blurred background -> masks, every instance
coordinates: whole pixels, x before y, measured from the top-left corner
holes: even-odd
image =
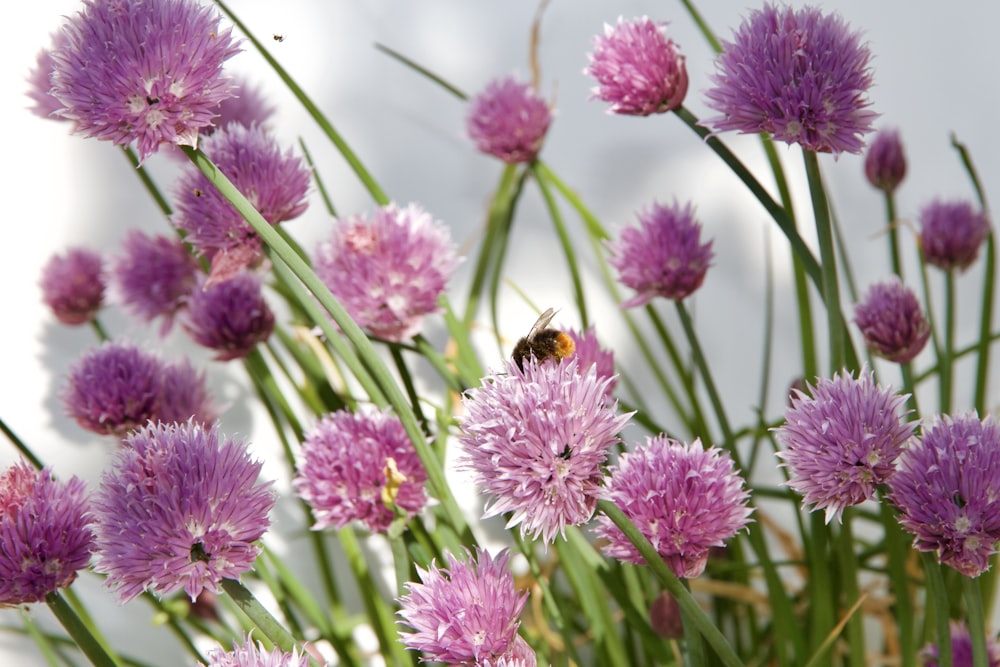
[[[699,117],[711,116],[702,98],[713,70],[712,53],[679,2],[553,0],[542,17],[540,39],[541,92],[557,110],[541,156],[611,231],[635,221],[635,211],[655,201],[693,201],[707,238],[714,238],[715,263],[691,306],[732,420],[741,424],[753,419],[759,384],[768,253],[773,265],[777,303],[774,364],[769,413],[777,415],[799,363],[788,251],[768,215],[710,150],[672,114],[641,119],[607,115],[603,103],[588,100],[593,82],[582,73],[593,38],[607,22],[644,15],[670,22],[668,33],[685,55],[691,84],[685,106]],[[530,31],[538,3],[506,0],[368,0],[364,2],[232,0],[232,8],[315,101],[394,200],[419,203],[448,226],[468,259],[451,290],[457,304],[464,298],[488,203],[503,165],[477,152],[464,134],[465,104],[444,90],[373,48],[379,42],[403,53],[471,95],[495,78],[514,72],[529,80]],[[95,484],[108,460],[110,442],[84,432],[63,416],[57,393],[69,365],[96,341],[91,329],[59,326],[41,303],[37,279],[49,256],[78,244],[114,253],[130,227],[163,233],[169,229],[117,147],[71,135],[63,122],[40,119],[29,112],[25,78],[53,31],[81,5],[74,0],[11,4],[13,17],[0,44],[8,166],[2,187],[8,206],[0,299],[5,314],[0,355],[0,417],[63,477],[74,473]],[[951,133],[968,145],[990,199],[1000,197],[1000,136],[996,121],[1000,92],[992,46],[1000,4],[958,0],[943,10],[940,3],[831,0],[818,3],[864,31],[874,56],[873,109],[883,115],[875,125],[900,128],[910,169],[897,195],[906,269],[916,275],[912,227],[920,207],[934,197],[974,199],[974,192],[950,141]],[[555,323],[580,328],[566,271],[537,189],[529,184],[518,214],[501,311],[501,333],[511,344],[531,326],[537,314],[515,289],[520,289],[540,308],[561,308]],[[863,156],[821,157],[833,205],[846,239],[859,291],[889,275],[882,196],[863,177]],[[229,67],[266,92],[277,111],[271,125],[284,146],[304,139],[340,213],[367,213],[374,205],[346,165],[249,42]],[[260,458],[279,451],[266,419],[256,413],[239,365],[227,366],[187,343],[179,329],[163,339],[111,309],[101,316],[110,333],[160,349],[169,357],[187,354],[208,370],[210,388],[230,407],[221,419],[223,432],[248,438]],[[189,664],[166,632],[141,631],[148,609],[138,602],[120,609],[90,576],[79,583],[117,648],[158,665]],[[606,296],[592,260],[585,261],[599,335],[626,371],[643,381],[642,361]],[[981,260],[959,279],[959,344],[971,339],[977,326]],[[314,192],[309,211],[284,227],[309,250],[326,235],[331,222]],[[708,24],[724,39],[754,4],[730,0],[698,3]],[[811,220],[800,151],[778,144],[803,221]],[[0,632],[0,664],[45,665],[28,640]],[[771,184],[757,138],[726,135],[722,138],[770,188]],[[147,164],[162,191],[169,192],[180,162],[157,154]],[[508,352],[482,335],[483,364],[495,368]],[[955,404],[968,405],[972,390],[961,364]],[[991,407],[999,404],[1000,359],[994,354]],[[432,317],[427,333],[443,343],[443,327]],[[12,447],[0,447],[0,467],[15,460]],[[900,384],[893,368],[881,368],[883,381]],[[0,624],[17,624],[16,611],[3,610]],[[579,232],[578,218],[564,205],[567,224]],[[50,613],[37,604],[30,612],[45,623]],[[471,493],[470,512],[482,508]]]

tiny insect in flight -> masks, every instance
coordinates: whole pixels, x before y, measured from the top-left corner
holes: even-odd
[[[273,37],[274,41],[281,42],[285,41],[285,36],[281,34],[274,34]]]
[[[533,355],[538,363],[551,359],[561,359],[571,356],[575,350],[575,344],[572,338],[566,333],[548,326],[556,313],[555,309],[550,308],[541,314],[527,335],[519,340],[513,348],[512,357],[519,369],[523,371],[523,360],[528,359]]]

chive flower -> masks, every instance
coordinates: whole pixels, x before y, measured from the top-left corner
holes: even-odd
[[[919,239],[923,256],[927,263],[944,271],[958,270],[963,272],[976,260],[980,249],[990,232],[990,225],[985,214],[966,201],[952,201],[934,200],[922,208],[919,215],[920,229]]]
[[[93,321],[103,305],[106,285],[102,258],[99,253],[85,248],[71,248],[63,255],[53,255],[43,269],[40,283],[44,301],[58,321],[66,325],[75,326]]]
[[[544,100],[540,98],[529,84],[519,82],[515,77],[509,76],[492,81],[478,94],[470,102],[466,125],[468,134],[480,152],[494,156],[509,164],[532,162],[540,150],[552,118],[552,113]]]
[[[898,131],[893,129],[883,129],[878,132],[869,147],[865,156],[864,168],[867,179],[875,188],[891,193],[897,189],[905,177],[907,169],[907,164],[903,147]]]
[[[855,305],[855,322],[859,328],[869,349],[880,356],[896,363],[907,363],[916,357],[926,345],[930,335],[930,326],[925,317],[915,294],[897,278],[888,282],[878,283],[871,286],[860,303]]]

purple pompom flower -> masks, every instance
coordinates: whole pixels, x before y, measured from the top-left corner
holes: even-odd
[[[60,322],[67,325],[79,325],[92,321],[103,304],[105,285],[102,256],[98,253],[84,248],[74,248],[67,251],[65,255],[53,255],[44,268],[40,283],[43,294],[43,299]]]
[[[879,131],[870,145],[865,158],[864,168],[867,179],[874,187],[889,193],[895,191],[906,176],[907,164],[902,144],[899,136],[899,132],[893,129],[884,129]]]
[[[864,146],[863,135],[869,132],[877,114],[868,110],[867,91],[872,84],[872,75],[869,67],[870,51],[838,14],[824,15],[820,9],[809,7],[797,9],[766,4],[761,10],[754,10],[734,34],[732,42],[725,42],[716,62],[716,72],[712,77],[715,86],[706,92],[707,104],[722,115],[704,121],[717,132],[734,130],[743,133],[769,133],[776,139],[815,152],[860,153]]]
[[[208,662],[206,667],[309,667],[309,658],[308,654],[298,652],[297,648],[290,653],[278,649],[266,650],[262,642],[253,643],[249,635],[244,637],[242,644],[238,642],[234,642],[232,651],[226,651],[221,648],[214,649],[207,654]]]
[[[901,455],[898,470],[889,481],[891,501],[900,509],[900,524],[916,537],[914,544],[918,550],[937,553],[938,561],[970,577],[976,577],[988,569],[990,556],[997,552],[996,543],[1000,538],[1000,426],[991,415],[981,420],[973,412],[953,417],[945,416],[937,418],[923,430],[922,437]]]
[[[620,441],[618,434],[632,415],[617,413],[617,403],[608,403],[607,388],[611,378],[599,379],[595,365],[581,371],[575,358],[556,363],[537,363],[533,359],[524,361],[522,371],[514,361],[508,362],[505,373],[495,373],[484,380],[481,387],[468,390],[462,398],[465,410],[460,441],[464,451],[458,465],[473,472],[478,485],[492,498],[485,511],[485,517],[511,512],[507,527],[521,525],[521,532],[550,542],[568,526],[586,523],[593,515],[604,479],[603,469],[610,449]]]
[[[477,548],[475,557],[468,552],[464,561],[448,553],[448,568],[439,568],[432,564],[428,570],[417,568],[422,583],[411,582],[406,584],[408,593],[399,598],[400,610],[398,614],[414,632],[401,631],[402,642],[410,649],[424,652],[426,659],[453,665],[481,665],[485,660],[495,661],[513,650],[521,612],[527,599],[527,592],[519,595],[515,588],[513,576],[508,568],[509,552],[503,550],[493,559],[488,552]]]
[[[952,651],[952,667],[974,667],[972,651],[972,641],[969,628],[964,622],[953,620],[949,622]],[[940,652],[937,644],[929,644],[920,652],[924,667],[940,667]],[[987,667],[1000,667],[1000,646],[995,637],[987,637],[986,643],[988,660]]]
[[[0,605],[17,605],[42,601],[48,594],[71,585],[77,576],[77,572],[89,564],[93,539],[86,487],[76,476],[65,482],[56,481],[48,469],[37,471],[22,460],[0,473]]]
[[[61,395],[67,413],[84,429],[100,434],[122,435],[145,424],[149,420],[168,419],[180,421],[193,417],[202,423],[214,420],[215,412],[205,388],[204,376],[185,366],[175,367],[131,344],[116,342],[107,342],[87,353],[72,365]]]
[[[647,440],[646,444],[620,456],[617,466],[612,468],[606,494],[640,530],[679,578],[698,577],[704,571],[711,547],[722,546],[749,522],[750,508],[746,507],[750,495],[727,453],[714,447],[705,450],[699,440],[686,444],[661,435]],[[607,517],[598,516],[597,535],[609,542],[602,549],[607,556],[636,564],[646,563],[637,549]]]
[[[162,335],[169,331],[176,313],[183,308],[197,281],[198,265],[179,238],[159,235],[150,236],[138,230],[130,230],[122,245],[121,254],[112,259],[110,272],[113,285],[126,309],[130,314],[149,323],[157,317],[163,317]]]
[[[471,101],[467,119],[467,132],[479,151],[496,157],[509,164],[533,161],[540,150],[553,116],[546,102],[537,95],[530,85],[518,82],[515,77],[510,76],[493,81]]]
[[[342,528],[352,521],[361,521],[373,532],[384,532],[395,517],[394,507],[412,515],[420,511],[426,502],[423,486],[427,478],[425,470],[400,420],[388,410],[378,412],[373,409],[360,413],[340,411],[327,415],[307,432],[294,483],[297,495],[309,504],[315,521],[313,529]]]
[[[273,331],[276,319],[263,297],[260,277],[255,274],[245,271],[229,279],[209,286],[203,280],[190,294],[183,326],[195,342],[205,347],[216,351],[215,359],[225,361],[246,357],[261,342],[266,341]]]
[[[975,209],[970,203],[963,201],[947,201],[934,200],[920,211],[920,242],[924,258],[927,263],[946,271],[957,269],[963,271],[975,261],[982,245],[990,231],[990,226],[985,214]]]
[[[336,222],[328,239],[318,246],[314,260],[316,273],[356,322],[376,336],[392,342],[400,342],[410,339],[421,331],[424,316],[438,311],[437,302],[460,261],[448,229],[415,204],[402,208],[391,204],[376,211],[370,220],[357,215]]]
[[[688,78],[684,58],[674,42],[665,36],[666,24],[654,22],[646,16],[626,22],[620,16],[616,26],[605,24],[604,35],[594,37],[594,52],[588,55],[590,63],[583,73],[595,78],[599,85],[593,89],[592,99],[599,99],[610,103],[609,113],[643,116],[670,111],[679,107],[683,102],[688,89]]]
[[[28,90],[27,94],[33,103],[31,110],[35,115],[43,118],[55,120],[65,120],[56,113],[63,108],[61,102],[51,94],[51,77],[53,69],[52,51],[64,47],[67,41],[66,34],[60,29],[52,35],[52,46],[41,50],[37,56],[35,65],[28,74]]]
[[[164,596],[183,589],[193,601],[204,589],[217,593],[222,578],[235,578],[252,567],[260,548],[252,544],[263,535],[269,524],[268,513],[276,500],[269,483],[256,483],[262,464],[251,460],[244,442],[221,438],[216,427],[206,428],[192,421],[177,424],[152,423],[126,437],[126,446],[119,449],[110,469],[103,474],[100,489],[94,500],[97,542],[96,571],[107,574],[106,586],[113,590],[119,602],[124,604],[149,588]]]
[[[296,218],[306,210],[310,171],[301,158],[295,157],[291,149],[282,152],[281,148],[266,130],[258,126],[247,127],[238,123],[230,123],[203,140],[202,150],[267,221],[273,225]],[[176,211],[173,221],[176,227],[188,233],[184,239],[212,261],[211,282],[221,282],[235,275],[243,268],[260,260],[260,241],[250,225],[193,164],[188,164],[175,189]]]
[[[776,429],[777,437],[787,448],[776,455],[784,461],[781,465],[790,469],[789,486],[802,495],[804,504],[813,506],[813,510],[824,509],[827,523],[835,517],[840,521],[845,508],[872,498],[878,486],[892,477],[895,461],[912,435],[915,423],[901,421],[907,413],[902,410],[908,395],[898,395],[876,384],[871,370],[863,370],[856,380],[847,370],[831,379],[821,378],[804,393],[796,388],[785,414],[785,423]]]
[[[601,380],[606,379],[610,380],[607,386],[607,395],[610,400],[617,382],[617,375],[615,374],[614,355],[613,351],[601,347],[594,325],[581,333],[575,330],[570,330],[566,332],[574,342],[575,348],[574,355],[577,360],[577,368],[581,371],[585,371],[592,366],[596,367],[597,377]]]
[[[896,278],[891,281],[872,285],[861,302],[855,305],[855,322],[861,331],[866,344],[875,354],[897,363],[907,363],[917,356],[927,343],[930,335],[930,326],[924,316],[915,294]]]
[[[77,132],[122,146],[135,141],[142,161],[155,152],[161,144],[197,145],[199,129],[210,125],[220,102],[232,94],[229,79],[223,75],[223,63],[239,51],[228,29],[220,29],[220,17],[215,10],[192,0],[146,0],[137,3],[118,0],[85,0],[83,9],[64,26],[65,44],[53,51],[52,93],[63,106],[60,115],[74,122]]]
[[[638,214],[640,226],[624,228],[618,243],[607,244],[613,255],[607,260],[618,272],[620,282],[638,293],[621,305],[626,308],[644,305],[657,296],[679,301],[685,299],[702,285],[713,255],[712,242],[701,243],[701,228],[694,218],[694,210],[690,202],[682,207],[676,202],[670,207],[654,203],[651,208]]]

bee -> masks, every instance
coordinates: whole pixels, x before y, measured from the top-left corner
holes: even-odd
[[[550,308],[541,314],[527,335],[519,340],[513,348],[512,357],[519,369],[523,371],[523,360],[534,356],[538,363],[551,359],[562,359],[571,356],[575,351],[575,344],[572,338],[564,332],[548,327],[557,312]]]
[[[279,42],[283,42],[285,39],[284,35],[280,34],[274,34],[273,37],[274,41]]]

